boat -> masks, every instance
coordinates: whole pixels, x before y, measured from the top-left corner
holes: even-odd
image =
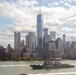
[[[43,68],[47,69],[51,69],[64,68],[73,68],[75,66],[73,65],[59,63],[61,62],[58,60],[53,61],[47,60],[46,59],[42,65],[29,65],[34,69],[45,69]]]
[[[20,74],[18,75],[28,75],[24,73]]]

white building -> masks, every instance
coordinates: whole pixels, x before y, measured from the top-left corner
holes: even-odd
[[[26,48],[29,48],[33,51],[35,51],[36,43],[36,37],[34,32],[29,32],[29,35],[26,36]]]
[[[21,36],[20,32],[14,32],[14,49],[17,50],[15,49],[20,49],[20,46]]]
[[[51,31],[50,34],[52,42],[53,41],[55,41],[56,37],[56,32],[55,31]]]

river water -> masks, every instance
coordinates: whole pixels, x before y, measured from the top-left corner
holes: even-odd
[[[18,62],[14,61],[3,61],[5,62],[0,62],[0,75],[18,75],[22,73],[25,73],[29,75],[76,75],[76,66],[73,68],[69,68],[55,69],[44,69],[38,70],[34,70],[29,66],[32,64],[41,64],[44,62],[42,61],[16,61]],[[64,60],[60,61],[63,63],[67,63],[72,65],[76,65],[76,60]]]

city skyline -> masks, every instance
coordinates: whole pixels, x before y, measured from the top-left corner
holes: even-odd
[[[49,31],[56,31],[57,33],[57,37],[60,36],[58,37],[62,37],[63,34],[65,34],[68,39],[68,40],[72,41],[70,40],[75,40],[76,42],[76,30],[75,26],[76,22],[75,23],[76,17],[76,12],[75,8],[76,8],[75,4],[76,4],[75,0],[56,0],[58,1],[52,0],[54,1],[50,0],[51,1],[45,0],[7,0],[9,1],[5,0],[2,1],[0,0],[0,8],[1,6],[0,13],[1,11],[0,18],[0,40],[1,38],[0,44],[6,47],[8,45],[6,44],[11,44],[13,47],[14,41],[14,34],[13,34],[15,31],[23,33],[22,34],[22,39],[26,37],[25,36],[28,32],[32,31],[36,32],[36,25],[37,27],[36,19],[39,12],[39,7],[41,3],[41,8],[43,16],[43,23],[44,21],[43,26],[44,28],[48,28]]]

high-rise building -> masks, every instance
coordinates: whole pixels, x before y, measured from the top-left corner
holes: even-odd
[[[65,50],[66,46],[65,35],[64,33],[63,35],[63,47]]]
[[[20,43],[21,37],[20,32],[14,32],[14,47],[15,51],[17,48],[19,51],[20,47]]]
[[[42,28],[43,24],[43,17],[41,13],[41,9],[39,13],[37,16],[37,46],[41,47],[42,49],[43,45],[43,26]]]
[[[17,47],[17,32],[14,32],[14,49],[18,48]]]
[[[44,38],[44,43],[50,43],[48,42],[52,40],[51,39],[50,35],[45,35]]]
[[[29,48],[29,35],[26,35],[26,48]]]
[[[64,55],[63,43],[62,39],[60,38],[58,38],[55,40],[56,48],[59,49],[59,56],[61,59]]]
[[[33,32],[29,32],[29,33],[26,37],[26,48],[30,48],[30,50],[35,51],[36,44],[36,40],[35,33]]]
[[[44,36],[47,35],[48,35],[48,28],[45,28],[44,31]]]
[[[53,41],[55,41],[56,37],[56,32],[55,31],[51,31],[50,34],[52,42]]]

